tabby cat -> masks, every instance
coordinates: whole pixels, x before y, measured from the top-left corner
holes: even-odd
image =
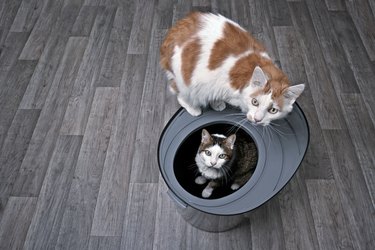
[[[193,12],[183,19],[177,22],[169,31],[160,48],[160,62],[170,82],[170,90],[177,94],[178,101],[191,115],[196,116],[200,115],[203,107],[210,105],[214,110],[221,111],[225,109],[226,103],[239,108],[245,113],[249,122],[266,126],[272,121],[286,116],[293,108],[293,104],[304,89],[304,84],[289,86],[289,81],[287,77],[273,62],[265,50],[264,46],[236,23],[220,15],[208,13]]]
[[[209,181],[207,185],[202,192],[202,197],[209,198],[214,190],[219,187],[224,185],[231,184],[230,188],[233,190],[237,190],[249,180],[257,164],[257,150],[254,142],[247,141],[240,137],[236,141],[236,135],[234,134],[227,137],[220,134],[211,134],[205,129],[202,130],[201,143],[197,153],[195,159],[200,175],[195,180],[196,184],[202,185]]]

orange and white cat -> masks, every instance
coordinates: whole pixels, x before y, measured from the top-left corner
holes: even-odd
[[[201,115],[203,107],[210,105],[214,110],[221,111],[225,109],[226,103],[240,108],[246,115],[248,120],[256,124],[267,125],[272,121],[286,116],[293,108],[293,104],[304,89],[304,84],[289,86],[289,81],[287,77],[273,62],[265,50],[264,46],[236,23],[220,15],[208,13],[193,12],[183,19],[177,22],[169,31],[160,49],[161,66],[165,70],[170,83],[170,90],[177,94],[178,101],[191,115],[196,116]]]

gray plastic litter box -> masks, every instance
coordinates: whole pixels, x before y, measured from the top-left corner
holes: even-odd
[[[256,126],[244,120],[245,116],[241,111],[230,107],[220,112],[209,109],[204,111],[201,116],[193,117],[182,108],[178,110],[163,130],[160,138],[158,150],[158,160],[160,171],[169,189],[168,194],[176,202],[179,212],[185,220],[194,226],[202,230],[214,232],[225,231],[235,227],[243,221],[247,213],[265,203],[278,193],[289,181],[293,176],[303,159],[309,143],[309,130],[307,121],[300,107],[296,103],[293,110],[286,118],[274,121],[272,127]],[[257,166],[252,176],[246,184],[236,191],[232,191],[229,187],[222,187],[215,190],[209,199],[202,198],[201,193],[206,185],[197,185],[194,181],[197,171],[193,165],[201,137],[201,131],[204,127],[211,133],[220,133],[229,135],[236,131],[238,136],[246,136],[255,142],[258,152],[258,161]],[[241,123],[240,128],[237,123]]]

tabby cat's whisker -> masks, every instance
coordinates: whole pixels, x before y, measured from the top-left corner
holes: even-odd
[[[198,164],[194,163],[189,165],[188,164],[187,168],[193,168],[194,166],[194,168],[198,166],[196,165]]]
[[[223,166],[222,169],[223,169],[225,174],[229,176],[229,170],[228,172],[229,169]]]
[[[197,177],[198,176],[202,173],[200,173],[198,168],[197,167],[194,171],[194,173]]]
[[[227,177],[229,177],[230,176],[232,171],[231,170],[230,168],[224,168],[226,175],[226,183],[228,183],[228,181]]]
[[[226,182],[222,183],[222,184],[226,184],[227,182],[227,174],[224,167],[222,167],[221,170],[222,173],[224,178],[221,180]]]

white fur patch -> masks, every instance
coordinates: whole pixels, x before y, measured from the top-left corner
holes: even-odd
[[[202,176],[198,176],[195,180],[195,183],[201,185],[206,183],[207,181],[207,179],[206,178]]]
[[[227,137],[221,134],[213,134],[211,135],[219,138],[223,138],[223,139],[227,138]]]
[[[231,185],[231,189],[234,190],[238,190],[240,186],[237,184],[235,183]]]
[[[179,90],[181,91],[184,89],[186,89],[186,84],[185,86],[184,82],[181,70],[180,71],[182,64],[182,48],[181,48],[177,46],[174,49],[174,53],[171,59],[171,66],[174,73],[174,78],[176,82],[176,84]]]
[[[213,191],[213,188],[209,187],[206,187],[202,192],[202,197],[206,198],[210,197]]]

